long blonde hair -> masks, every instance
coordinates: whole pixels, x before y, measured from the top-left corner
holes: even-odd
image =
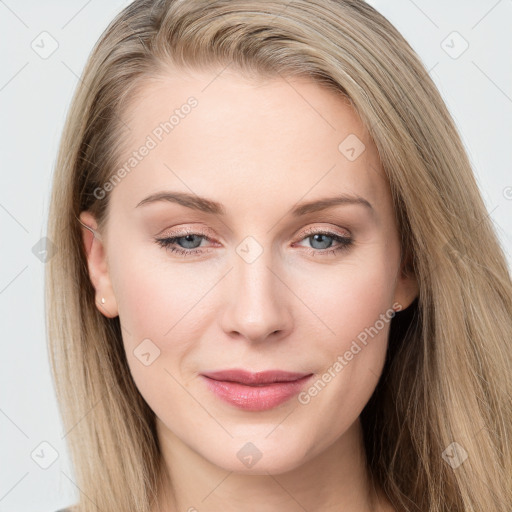
[[[306,76],[348,98],[364,123],[376,145],[389,182],[401,237],[403,258],[407,256],[419,283],[419,296],[411,306],[393,319],[385,368],[376,390],[361,415],[367,459],[372,478],[383,488],[397,511],[426,512],[500,512],[512,508],[512,283],[505,258],[479,192],[459,134],[435,85],[409,44],[381,14],[361,0],[135,0],[112,21],[93,50],[76,91],[64,129],[54,177],[47,234],[59,251],[47,264],[46,289],[49,348],[53,374],[80,495],[79,512],[149,511],[156,498],[163,467],[152,412],[134,385],[125,356],[119,318],[105,318],[94,305],[95,295],[89,276],[78,215],[89,209],[103,227],[108,215],[108,196],[98,200],[93,191],[106,182],[119,164],[125,126],[119,116],[149,78],[168,73],[169,64],[184,69],[223,69],[226,65],[253,77]],[[460,460],[458,467],[448,463],[456,454]]]

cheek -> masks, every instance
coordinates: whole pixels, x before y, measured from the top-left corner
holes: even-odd
[[[121,248],[118,254],[113,256],[113,283],[118,304],[120,320],[126,330],[124,334],[130,333],[158,340],[172,339],[174,333],[187,323],[196,313],[195,307],[204,295],[215,284],[215,276],[208,272],[198,272],[188,265],[173,264],[158,253],[161,249],[146,249],[138,252],[132,251],[123,256]]]
[[[329,351],[338,351],[366,328],[372,326],[392,305],[394,293],[395,270],[391,265],[390,260],[375,257],[356,260],[350,259],[336,267],[318,269],[313,273],[304,273],[294,291],[315,314],[317,321],[312,317],[311,324],[321,336],[322,342]]]
[[[374,254],[372,258],[347,261],[328,276],[316,274],[315,279],[310,277],[299,293],[308,297],[308,303],[321,319],[316,337],[315,348],[323,363],[314,382],[299,398],[299,402],[307,408],[318,408],[329,422],[329,433],[335,435],[344,430],[359,415],[375,389],[385,360],[390,323],[394,314],[392,308],[394,289],[394,263],[392,258],[387,259]]]
[[[138,390],[155,413],[165,415],[167,410],[183,407],[183,415],[190,414],[194,407],[189,402],[185,407],[186,395],[175,379],[187,387],[187,383],[181,372],[181,362],[187,359],[187,353],[193,349],[196,337],[191,329],[191,321],[198,310],[194,306],[205,292],[198,288],[184,273],[163,265],[159,267],[154,264],[141,264],[142,259],[135,254],[117,261],[115,281],[115,291],[118,303],[124,348],[132,377]]]
[[[203,337],[201,333],[206,317],[204,308],[208,291],[212,289],[218,281],[217,271],[212,268],[200,273],[191,265],[172,264],[161,257],[157,260],[154,251],[124,251],[120,245],[118,251],[112,255],[112,279],[118,304],[124,347],[133,378],[143,395],[157,398],[162,392],[161,382],[171,380],[170,372],[186,385],[188,373],[181,366],[187,363],[189,354],[197,348],[197,341]],[[148,252],[153,253],[149,262]],[[145,362],[151,362],[146,367]]]

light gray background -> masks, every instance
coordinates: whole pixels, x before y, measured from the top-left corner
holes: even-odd
[[[89,52],[110,20],[129,2],[110,0],[27,1],[0,0],[0,33],[3,61],[0,69],[1,147],[0,227],[1,231],[0,302],[2,338],[0,414],[0,511],[23,512],[53,511],[77,501],[79,492],[74,482],[49,370],[43,304],[44,265],[31,250],[45,234],[51,177],[66,112]],[[458,126],[472,162],[486,204],[510,263],[512,251],[512,30],[512,0],[370,0],[371,4],[386,16],[401,32],[419,54],[441,92]],[[43,58],[31,48],[32,43],[48,50],[51,42],[44,30],[58,42],[58,49],[47,58]],[[52,450],[41,442],[49,443],[59,456],[47,470],[38,464],[51,462]],[[464,39],[469,45],[466,51],[454,58],[463,49]],[[479,232],[467,234],[478,238]]]

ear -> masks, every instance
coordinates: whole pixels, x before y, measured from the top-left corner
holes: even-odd
[[[407,308],[418,296],[419,292],[419,288],[416,276],[413,270],[412,259],[410,254],[401,265],[396,283],[394,299],[394,304],[397,304],[397,308],[393,307],[396,311],[401,311]]]
[[[95,303],[99,311],[106,317],[111,318],[118,316],[118,305],[113,290],[108,270],[105,247],[99,236],[96,219],[89,211],[83,211],[80,215],[80,220],[82,224],[82,237],[88,264],[89,276],[92,284],[96,291]],[[104,303],[101,302],[103,297]]]

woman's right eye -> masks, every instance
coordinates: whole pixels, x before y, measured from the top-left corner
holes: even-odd
[[[197,250],[201,243],[202,239],[210,240],[207,236],[199,233],[187,233],[177,236],[161,238],[157,238],[156,241],[160,246],[171,252],[175,252],[184,255],[196,254],[204,251],[200,250]],[[185,247],[176,246],[179,242],[185,245]]]

